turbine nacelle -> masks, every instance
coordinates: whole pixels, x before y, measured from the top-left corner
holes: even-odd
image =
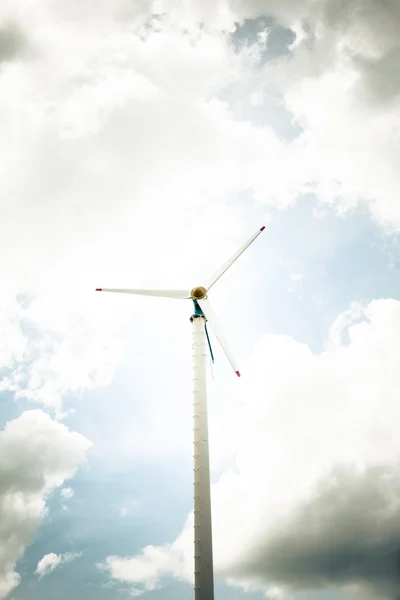
[[[96,291],[101,291],[123,293],[148,296],[181,299],[190,299],[198,303],[206,320],[209,322],[223,350],[235,372],[239,377],[240,374],[235,362],[229,350],[218,324],[218,321],[208,298],[208,293],[211,288],[238,258],[243,253],[265,228],[264,225],[225,263],[206,281],[204,286],[197,286],[192,288],[190,292],[184,289],[126,289],[104,288],[97,288]]]

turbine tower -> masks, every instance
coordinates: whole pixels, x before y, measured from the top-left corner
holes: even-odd
[[[140,295],[192,300],[194,305],[194,312],[190,319],[192,325],[193,379],[194,463],[194,600],[214,600],[214,585],[211,506],[207,407],[206,382],[206,347],[207,341],[212,355],[206,323],[210,324],[218,340],[236,375],[240,377],[240,373],[227,345],[208,297],[208,292],[212,287],[238,258],[262,232],[266,228],[263,226],[202,285],[194,287],[189,291],[185,289],[125,289],[97,288],[96,291],[111,292]]]

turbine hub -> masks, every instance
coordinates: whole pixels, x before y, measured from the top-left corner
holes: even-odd
[[[200,300],[206,297],[207,291],[203,286],[198,286],[196,287],[195,287],[191,290],[190,295],[193,300]]]

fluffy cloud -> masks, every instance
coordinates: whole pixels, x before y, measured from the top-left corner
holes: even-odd
[[[193,541],[192,537],[193,529],[193,520],[190,516],[182,533],[174,543],[156,547],[151,545],[144,548],[139,556],[129,557],[108,556],[104,564],[98,565],[102,569],[108,571],[113,579],[130,584],[132,595],[137,596],[160,587],[162,578],[167,575],[172,575],[182,580],[192,581],[192,575],[193,569],[190,563],[188,553],[192,554]]]
[[[9,272],[22,271],[24,287],[43,285],[45,275],[59,291],[68,283],[82,288],[83,283],[125,275],[134,268],[138,281],[146,270],[134,257],[152,229],[161,245],[179,229],[190,241],[212,213],[215,221],[233,217],[224,202],[227,194],[251,188],[259,201],[285,206],[306,189],[315,189],[326,199],[340,198],[345,204],[368,200],[376,217],[397,222],[393,191],[397,175],[392,163],[398,141],[396,136],[397,108],[394,91],[390,92],[393,102],[386,103],[384,112],[368,101],[365,89],[385,91],[383,82],[374,83],[373,77],[384,77],[398,40],[391,27],[398,17],[397,4],[388,2],[375,14],[375,3],[366,1],[338,6],[329,0],[317,2],[222,2],[146,2],[146,9],[128,9],[127,2],[100,2],[88,31],[86,23],[94,4],[72,4],[67,10],[61,2],[46,2],[33,18],[25,2],[5,3],[0,16],[8,24],[14,11],[21,31],[29,32],[28,57],[16,60],[12,52],[1,73],[2,104],[3,182],[7,224],[4,242],[10,256]],[[248,95],[271,88],[282,93],[286,105],[305,129],[304,135],[291,145],[284,145],[268,128],[237,121],[225,105],[217,101],[220,92],[239,80],[247,83],[239,92]],[[232,22],[269,13],[297,31],[304,30],[289,57],[257,70],[260,43],[235,54],[227,36],[218,30],[232,29]],[[23,259],[13,232],[17,229],[31,252]],[[184,30],[175,25],[185,13],[192,26]],[[156,262],[147,243],[146,260],[149,265]],[[216,14],[230,15],[225,27]],[[387,60],[387,69],[369,63]],[[181,215],[175,223],[168,215]],[[201,22],[216,29],[200,28]],[[161,16],[149,20],[151,12]],[[241,98],[230,98],[232,106]],[[357,17],[358,30],[351,26]],[[394,80],[389,72],[385,82]],[[64,51],[68,39],[69,53]]]
[[[261,93],[281,92],[286,107],[304,131],[292,146],[296,154],[300,152],[304,181],[323,201],[336,204],[341,211],[363,204],[368,207],[375,219],[387,227],[400,229],[400,216],[397,194],[399,179],[397,165],[400,113],[399,80],[396,65],[400,49],[398,34],[400,12],[397,0],[389,0],[378,4],[370,0],[357,0],[346,2],[322,0],[316,3],[306,2],[258,2],[258,10],[272,11],[277,19],[294,29],[298,35],[289,58],[265,65],[258,77]]]
[[[400,548],[400,485],[399,470],[400,448],[398,436],[400,374],[397,367],[400,354],[400,303],[393,300],[377,300],[366,307],[354,306],[333,324],[331,338],[325,351],[315,354],[306,346],[284,336],[267,336],[261,340],[250,361],[241,396],[241,404],[229,426],[224,428],[225,446],[230,444],[230,455],[236,455],[236,468],[224,473],[213,487],[214,532],[216,574],[247,589],[264,589],[268,594],[285,597],[299,590],[340,589],[373,597],[391,598],[398,588],[397,555]],[[108,557],[107,564],[112,577],[133,583],[137,593],[158,586],[164,575],[171,574],[190,580],[192,576],[192,528],[190,517],[182,533],[173,544],[162,547],[149,547],[134,558]]]
[[[68,508],[65,502],[71,499],[75,494],[74,490],[70,487],[65,487],[60,490],[60,497],[62,501],[61,505],[63,510],[68,510]]]
[[[66,552],[68,553],[60,554],[50,553],[43,556],[41,560],[37,563],[36,574],[41,578],[53,572],[56,568],[62,564],[71,562],[75,560],[80,557],[83,553],[74,553]]]
[[[230,191],[248,187],[254,177],[263,181],[266,161],[273,163],[281,145],[269,130],[261,131],[247,123],[237,123],[227,107],[213,99],[222,88],[238,78],[251,63],[251,54],[236,55],[225,38],[204,32],[187,33],[162,21],[154,20],[144,29],[129,22],[124,26],[109,15],[108,34],[95,20],[89,34],[85,21],[60,21],[46,11],[37,14],[35,23],[23,11],[21,27],[28,26],[36,48],[28,60],[8,62],[1,73],[3,144],[8,163],[3,165],[8,232],[3,242],[11,249],[9,271],[15,272],[15,262],[23,273],[25,285],[42,285],[38,278],[46,273],[53,287],[60,288],[72,283],[80,289],[86,278],[90,283],[100,276],[107,277],[135,269],[139,280],[144,269],[134,257],[151,229],[161,242],[174,237],[170,234],[187,221],[190,235],[195,225],[190,223],[193,214],[210,209],[210,204]],[[17,228],[30,252],[21,265],[21,251],[12,233]],[[168,215],[173,212],[181,214],[176,225]],[[70,40],[70,53],[65,57],[65,39]],[[16,176],[23,169],[24,178]]]
[[[396,227],[400,224],[397,199],[398,102],[393,67],[396,61],[398,10],[396,2],[385,2],[376,13],[376,4],[366,0],[354,3],[270,1],[166,2],[159,0],[132,7],[125,0],[81,3],[43,2],[34,15],[25,1],[4,2],[0,10],[1,156],[3,234],[0,249],[9,259],[1,266],[1,282],[8,300],[1,336],[9,350],[3,387],[60,411],[62,396],[109,382],[116,363],[115,340],[129,308],[113,311],[107,300],[96,306],[91,290],[100,285],[165,285],[167,274],[179,283],[201,264],[206,271],[214,256],[243,234],[244,225],[229,199],[250,188],[258,203],[285,207],[307,190],[317,191],[321,199],[345,208],[366,201],[377,219]],[[268,40],[268,34],[236,51],[230,37],[237,22],[267,14],[298,33],[289,55],[260,67],[258,62]],[[277,94],[305,131],[291,143],[280,140],[271,127],[254,125],[235,116],[235,106],[249,96],[262,104],[268,94]],[[206,225],[210,241],[196,257],[181,250],[200,237]],[[32,306],[21,311],[15,297],[33,292]]]
[[[65,500],[71,499],[74,495],[74,490],[70,487],[66,487],[61,489],[60,494],[61,498]]]
[[[0,435],[0,598],[5,597],[19,582],[19,575],[14,571],[16,562],[23,555],[25,548],[31,541],[38,526],[46,513],[46,499],[53,489],[62,485],[64,481],[72,476],[85,456],[90,444],[82,435],[70,431],[63,425],[53,421],[47,414],[40,410],[26,411],[18,418],[9,422]]]
[[[7,257],[0,270],[4,315],[0,315],[1,337],[9,351],[1,366],[6,370],[2,387],[62,413],[62,397],[109,382],[118,359],[115,345],[129,308],[113,309],[115,301],[94,298],[93,288],[103,285],[163,285],[167,273],[182,283],[195,266],[211,267],[212,258],[243,233],[244,226],[236,211],[227,202],[228,195],[255,185],[258,196],[287,205],[297,187],[289,177],[279,178],[285,146],[268,128],[260,129],[247,122],[238,122],[227,105],[218,100],[219,91],[241,77],[257,60],[257,47],[236,54],[225,36],[194,26],[185,31],[166,17],[160,4],[151,9],[161,17],[149,19],[147,11],[130,9],[126,2],[78,3],[44,2],[34,16],[25,1],[3,3],[0,9],[0,48],[2,64],[0,75],[1,174],[3,190],[0,206],[2,229],[0,252]],[[200,235],[207,224],[211,240],[197,257],[181,251]],[[265,164],[269,165],[268,183],[265,177]]]
[[[124,0],[78,2],[44,1],[34,13],[26,0],[5,0],[0,7],[0,127],[2,232],[0,250],[7,259],[1,267],[0,355],[3,379],[1,388],[29,398],[61,413],[61,397],[109,382],[117,359],[116,339],[129,309],[104,297],[99,305],[89,291],[100,285],[171,285],[171,264],[178,285],[200,264],[206,272],[214,257],[243,232],[244,225],[229,200],[248,188],[259,203],[285,207],[308,189],[344,210],[366,202],[375,218],[398,229],[400,222],[397,193],[400,181],[397,167],[399,117],[397,65],[399,9],[396,0],[353,2],[275,0],[157,1],[132,5]],[[237,471],[225,474],[214,488],[217,568],[226,578],[239,573],[242,584],[299,589],[304,586],[357,583],[357,575],[372,589],[384,590],[383,569],[369,575],[361,565],[369,556],[384,555],[394,541],[369,529],[370,547],[348,549],[337,528],[334,549],[356,565],[349,576],[339,563],[329,572],[325,550],[307,529],[311,509],[318,517],[318,528],[330,539],[329,519],[348,520],[350,498],[364,497],[366,513],[382,512],[383,531],[393,528],[391,490],[395,490],[397,445],[393,424],[398,416],[395,404],[397,304],[383,302],[362,311],[370,321],[351,328],[349,343],[341,341],[341,323],[336,323],[331,347],[318,357],[292,340],[275,337],[263,339],[253,358],[253,386],[243,395],[245,408],[238,421]],[[108,565],[114,577],[134,582],[138,591],[154,588],[165,571],[190,577],[189,527],[171,547],[149,549],[134,559],[109,558]],[[268,35],[236,52],[229,36],[238,21],[268,14],[298,34],[289,56],[259,65]],[[228,92],[240,83],[240,94],[261,106],[268,94],[277,95],[304,131],[291,143],[281,141],[271,128],[238,119],[234,109],[238,99]],[[302,530],[308,552],[300,556],[295,542],[277,566],[275,559],[295,530]],[[13,557],[2,574],[2,593],[17,583]],[[199,256],[181,251],[200,239],[206,225],[209,237]],[[33,514],[37,522],[44,508],[45,483]],[[25,541],[6,556],[20,557]],[[388,408],[381,416],[378,399]],[[316,552],[322,560],[314,572]],[[385,482],[375,488],[373,476]],[[296,450],[288,454],[287,439]],[[368,526],[361,519],[357,532]]]
[[[367,207],[375,219],[384,226],[398,230],[400,226],[400,213],[397,200],[399,181],[397,158],[400,141],[399,135],[400,109],[400,83],[397,67],[400,50],[398,31],[400,23],[400,10],[397,0],[389,0],[379,3],[369,0],[338,1],[334,0],[298,1],[255,0],[247,2],[240,0],[230,0],[220,3],[200,3],[194,0],[184,5],[195,21],[201,17],[206,25],[212,28],[212,20],[223,5],[226,18],[225,30],[229,30],[233,23],[265,16],[273,17],[283,26],[291,29],[296,36],[289,55],[266,63],[263,68],[252,68],[242,79],[246,84],[239,89],[242,95],[248,93],[268,113],[268,103],[276,94],[292,116],[293,122],[303,129],[303,133],[288,147],[282,160],[298,188],[287,187],[295,198],[305,190],[316,192],[321,201],[335,204],[341,212],[361,205]],[[255,184],[255,196],[263,202],[271,196]],[[175,2],[169,9],[174,16],[177,8],[183,9],[183,2]],[[242,102],[240,97],[231,98],[232,105]],[[265,29],[265,20],[260,22],[261,29]],[[277,179],[283,176],[281,168]]]
[[[111,326],[103,325],[100,330],[97,326],[95,312],[83,320],[83,305],[61,304],[57,307],[57,298],[50,293],[41,297],[31,298],[15,294],[15,290],[3,283],[4,302],[0,311],[0,326],[2,334],[2,340],[0,344],[0,365],[2,377],[0,384],[0,391],[11,391],[18,397],[23,397],[42,404],[53,411],[58,417],[62,416],[62,396],[73,393],[78,394],[87,389],[108,383],[112,376],[118,355],[114,333]]]

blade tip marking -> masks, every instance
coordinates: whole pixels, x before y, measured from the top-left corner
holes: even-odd
[[[102,288],[96,288],[95,292],[96,291],[102,291]]]
[[[262,226],[260,229],[261,232],[264,231],[265,227],[266,226]]]
[[[241,375],[239,371],[237,371],[235,372],[238,377],[242,376]]]

